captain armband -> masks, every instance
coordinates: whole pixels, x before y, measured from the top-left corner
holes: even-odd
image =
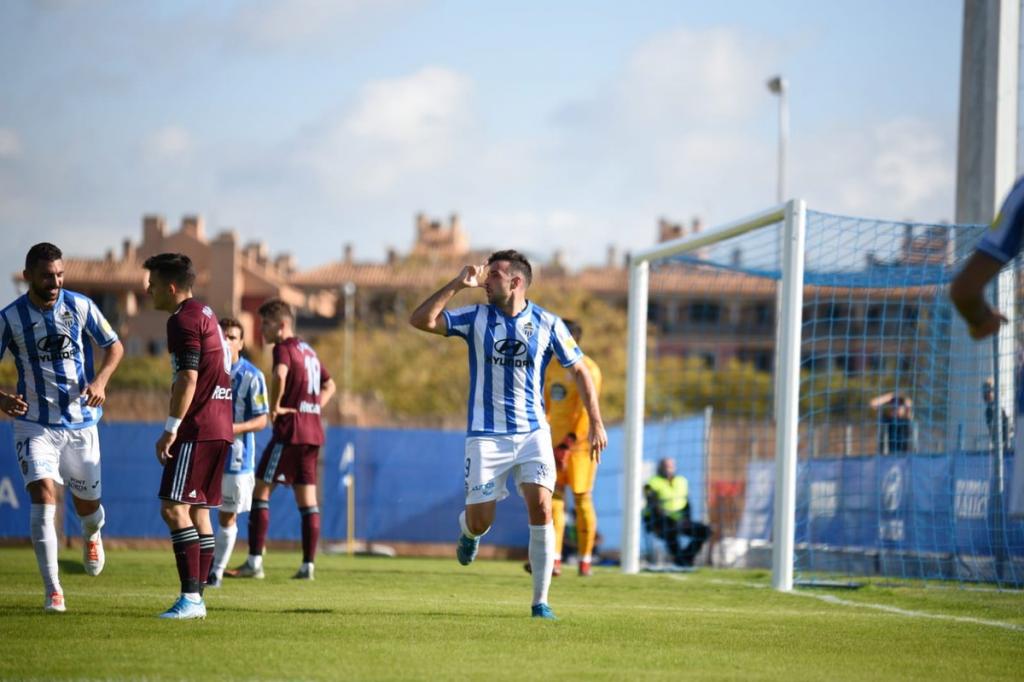
[[[175,371],[190,370],[198,370],[200,363],[200,352],[196,350],[187,350],[174,353]]]

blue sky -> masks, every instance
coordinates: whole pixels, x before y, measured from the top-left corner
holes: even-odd
[[[186,212],[203,214],[210,234],[231,226],[246,240],[266,240],[272,251],[291,250],[303,269],[340,258],[343,243],[352,242],[357,259],[381,260],[387,248],[409,249],[416,211],[440,218],[458,211],[475,247],[517,247],[545,260],[557,248],[576,266],[602,261],[609,243],[623,251],[651,245],[659,217],[720,223],[769,206],[775,201],[776,102],[763,83],[778,72],[790,82],[791,139],[788,192],[822,211],[925,221],[949,220],[953,214],[962,2],[949,0],[546,2],[437,2],[406,0],[253,0],[249,2],[54,0],[7,0],[0,10],[0,227],[8,242],[0,266],[14,272],[26,248],[39,239],[53,240],[69,254],[98,256],[127,237],[138,240],[143,213],[161,213],[175,226]]]

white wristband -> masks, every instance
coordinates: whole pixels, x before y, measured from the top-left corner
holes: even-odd
[[[169,416],[165,422],[164,431],[172,434],[176,434],[181,423],[182,423],[182,419],[171,417]]]

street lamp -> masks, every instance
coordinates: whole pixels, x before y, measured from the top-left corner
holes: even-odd
[[[342,401],[346,410],[348,408],[352,393],[353,385],[352,357],[353,345],[353,335],[354,327],[356,283],[349,281],[343,285],[344,302],[343,364]]]
[[[779,97],[778,131],[777,203],[782,204],[785,200],[786,165],[785,161],[788,136],[787,81],[780,76],[775,76],[767,81],[766,85],[771,93]],[[776,326],[774,362],[773,371],[776,381],[776,389],[774,393],[773,409],[774,417],[778,419],[779,411],[780,391],[778,390],[779,364],[781,353],[781,327],[780,323],[782,308],[782,290],[780,277],[776,291],[775,322]],[[779,235],[779,267],[781,276],[782,262],[782,254],[784,253],[783,232],[780,228]]]
[[[778,134],[777,202],[781,204],[785,200],[786,188],[786,151],[788,140],[789,124],[788,117],[787,96],[788,84],[786,80],[780,76],[775,76],[767,81],[766,85],[771,93],[779,97]]]

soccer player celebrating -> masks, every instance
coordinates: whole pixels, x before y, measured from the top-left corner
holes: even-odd
[[[320,447],[325,442],[320,410],[331,398],[335,391],[335,383],[320,363],[314,349],[294,335],[294,315],[289,305],[280,299],[269,299],[260,308],[262,334],[266,341],[274,344],[270,396],[270,412],[273,423],[273,435],[262,455],[256,471],[256,485],[249,520],[249,556],[243,565],[227,575],[235,577],[264,578],[263,554],[269,523],[269,498],[277,483],[291,484],[301,518],[303,560],[293,579],[314,580],[314,563],[320,529],[320,515],[317,498],[317,463]]]
[[[243,330],[240,322],[231,318],[221,318],[220,323],[231,354],[231,378],[233,402],[234,440],[224,471],[222,487],[223,499],[219,514],[219,527],[216,537],[213,564],[207,579],[207,586],[219,587],[234,547],[237,535],[237,515],[250,511],[255,480],[254,470],[255,433],[268,425],[268,406],[266,382],[263,373],[240,354],[244,346]]]
[[[101,476],[100,449],[96,426],[102,414],[106,385],[124,354],[118,337],[93,301],[63,288],[64,270],[61,249],[50,243],[37,243],[27,253],[23,275],[28,291],[0,312],[0,359],[9,349],[17,365],[18,386],[16,395],[0,391],[0,409],[16,420],[13,427],[17,459],[31,500],[30,532],[45,592],[45,610],[50,613],[67,611],[58,574],[58,542],[54,523],[58,485],[67,485],[83,529],[84,562],[86,573],[95,577],[103,570],[105,559],[100,530],[104,524],[104,509],[101,503]],[[92,347],[87,337],[106,350],[98,372],[93,372]]]
[[[465,266],[459,275],[422,303],[409,317],[413,327],[435,334],[460,337],[468,343],[470,375],[465,468],[466,507],[459,517],[461,532],[456,555],[463,566],[474,561],[482,535],[492,526],[497,502],[507,496],[506,482],[510,473],[526,503],[530,529],[529,556],[533,578],[532,616],[551,619],[555,617],[547,602],[555,554],[550,497],[555,485],[555,463],[549,428],[543,407],[544,371],[553,355],[571,373],[591,422],[588,439],[590,456],[597,460],[607,443],[594,383],[581,351],[561,319],[526,299],[533,272],[527,258],[512,249],[493,253],[485,265]],[[459,290],[484,287],[489,303],[472,305],[449,311],[444,308]]]
[[[207,617],[202,589],[212,564],[215,542],[208,510],[221,505],[224,462],[234,439],[232,424],[231,355],[216,317],[210,308],[192,297],[192,288],[196,275],[190,257],[177,253],[165,253],[150,257],[143,264],[149,272],[148,290],[156,309],[170,313],[167,323],[167,345],[174,374],[168,418],[155,447],[156,456],[163,468],[159,492],[162,517],[170,531],[181,588],[180,597],[159,617],[171,619],[201,619]]]
[[[579,559],[578,574],[584,577],[591,576],[592,555],[597,533],[597,519],[591,495],[598,463],[590,455],[590,444],[581,437],[589,431],[589,417],[576,385],[573,371],[551,363],[546,374],[544,390],[546,413],[550,426],[557,471],[556,486],[552,499],[552,514],[555,533],[555,559],[553,575],[561,575],[561,559],[565,528],[565,490],[567,486],[572,490],[575,502]],[[583,356],[593,383],[595,395],[600,396],[601,372],[596,363],[588,356]],[[582,339],[582,327],[574,321],[565,320],[566,326],[577,343]]]
[[[990,229],[983,237],[975,251],[950,286],[950,297],[967,324],[970,337],[980,341],[998,332],[1006,318],[988,304],[984,296],[984,287],[1004,266],[1019,254],[1024,243],[1024,176],[1017,180]],[[1009,514],[1013,517],[1024,517],[1024,467],[1019,453],[1024,453],[1024,429],[1018,425],[1015,435],[1015,450],[1018,454],[1010,493]],[[1018,424],[1024,415],[1024,368],[1018,363],[1016,383],[1018,393],[1017,398]]]

